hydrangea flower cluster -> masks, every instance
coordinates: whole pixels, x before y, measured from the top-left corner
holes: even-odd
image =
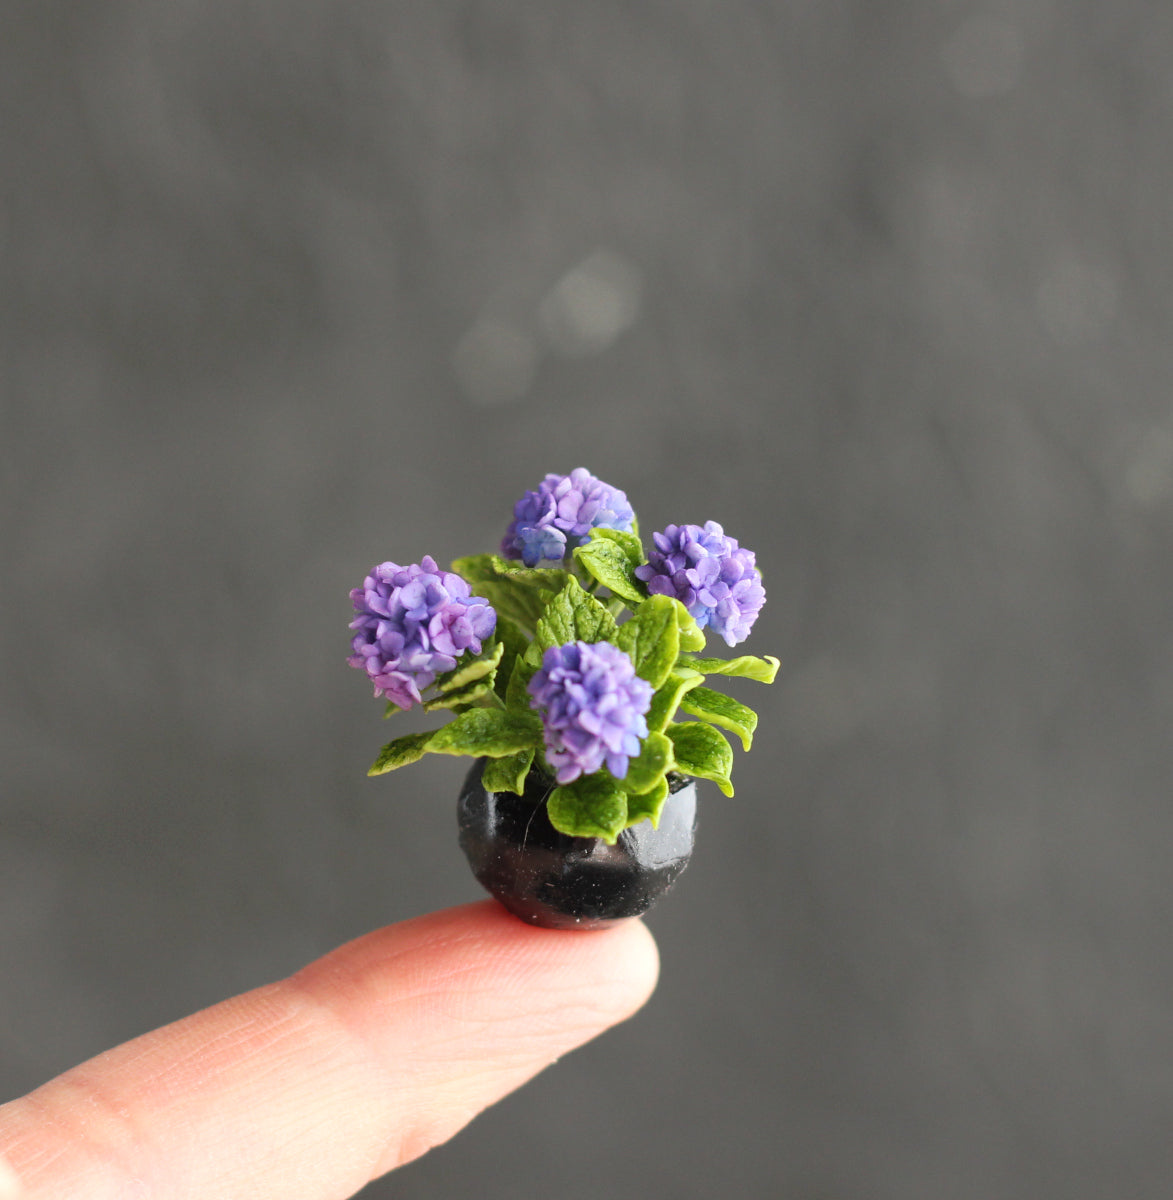
[[[703,528],[695,525],[672,525],[653,535],[655,547],[648,556],[648,563],[635,568],[635,576],[646,583],[650,593],[674,597],[682,603],[701,628],[710,627],[731,647],[746,639],[765,601],[765,593],[752,551],[740,548],[736,539],[726,536],[720,523],[708,521]]]
[[[634,523],[634,513],[624,492],[601,481],[584,468],[576,468],[567,476],[548,474],[536,490],[527,492],[515,505],[513,519],[501,544],[501,552],[506,558],[521,559],[525,566],[532,567],[543,559],[562,561],[570,550],[588,539],[591,529],[599,527],[630,531]]]
[[[528,683],[528,691],[542,721],[546,755],[560,785],[600,770],[605,764],[616,779],[626,778],[629,759],[640,754],[640,740],[649,734],[645,718],[654,693],[650,684],[637,676],[630,657],[612,643],[578,641],[546,650],[541,667]]]
[[[467,650],[480,655],[483,641],[494,633],[497,615],[484,598],[471,595],[470,585],[456,573],[441,570],[429,555],[418,563],[402,567],[389,561],[374,567],[360,588],[352,589],[351,600],[357,616],[349,626],[355,631],[349,665],[366,670],[375,687],[375,696],[382,694],[403,709],[422,702],[421,691],[431,685],[439,674],[455,669],[457,661]]]

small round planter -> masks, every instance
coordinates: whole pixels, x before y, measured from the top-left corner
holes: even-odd
[[[598,929],[645,912],[668,891],[691,859],[696,821],[696,786],[693,780],[680,776],[670,777],[670,793],[664,805],[657,830],[646,820],[622,832],[613,846],[600,839],[572,837],[555,830],[547,818],[545,800],[554,784],[535,770],[531,772],[523,795],[487,792],[480,782],[484,759],[476,761],[463,783],[458,804],[459,840],[477,880],[511,912],[530,924],[557,929]]]

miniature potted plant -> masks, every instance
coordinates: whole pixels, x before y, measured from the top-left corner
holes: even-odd
[[[458,801],[460,841],[478,880],[510,910],[531,923],[559,928],[593,928],[644,912],[674,882],[691,855],[696,811],[696,779],[710,780],[731,797],[732,749],[723,732],[733,732],[748,751],[758,718],[750,708],[706,685],[706,676],[731,676],[773,682],[779,663],[770,656],[706,657],[706,630],[733,647],[746,638],[766,598],[754,557],[717,524],[669,526],[653,535],[653,548],[646,553],[625,494],[579,468],[564,476],[551,474],[518,501],[499,552],[460,558],[445,572],[430,557],[406,566],[383,562],[351,594],[354,611],[351,665],[366,671],[389,716],[416,706],[453,715],[438,729],[401,736],[386,745],[368,773],[380,775],[436,753],[474,757]]]

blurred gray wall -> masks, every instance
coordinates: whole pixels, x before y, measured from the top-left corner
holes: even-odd
[[[477,896],[452,832],[459,761],[430,761],[376,782],[363,774],[386,732],[363,679],[345,666],[348,591],[375,560],[447,559],[494,546],[517,496],[546,473],[584,465],[628,492],[646,528],[715,518],[760,556],[771,598],[747,649],[784,658],[779,685],[737,690],[763,713],[759,748],[735,765],[736,799],[706,794],[695,865],[651,920],[664,952],[663,986],[646,1010],[364,1197],[759,1197],[804,1200],[1074,1200],[1168,1195],[1173,1084],[1171,891],[1173,414],[1171,396],[1173,7],[1136,0],[907,0],[375,3],[371,0],[39,0],[0,8],[0,1096],[8,1098],[111,1043],[280,974],[369,927]]]

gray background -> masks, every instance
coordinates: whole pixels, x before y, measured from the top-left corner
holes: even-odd
[[[1170,376],[1173,7],[1139,0],[538,2],[231,0],[41,1],[0,9],[1,598],[0,609],[0,1095],[8,1098],[115,1041],[277,976],[367,928],[478,895],[453,839],[459,761],[433,760],[381,781],[363,776],[386,731],[362,677],[346,668],[348,593],[374,561],[474,553],[496,543],[515,498],[547,472],[583,465],[628,492],[646,528],[714,518],[759,554],[771,598],[746,648],[783,657],[780,684],[737,691],[763,714],[759,747],[735,766],[736,799],[706,793],[695,865],[651,920],[665,955],[662,988],[646,1010],[364,1197],[792,1197],[796,1200],[1035,1200],[1168,1195],[1173,1084],[1170,1012],[1173,435]]]

